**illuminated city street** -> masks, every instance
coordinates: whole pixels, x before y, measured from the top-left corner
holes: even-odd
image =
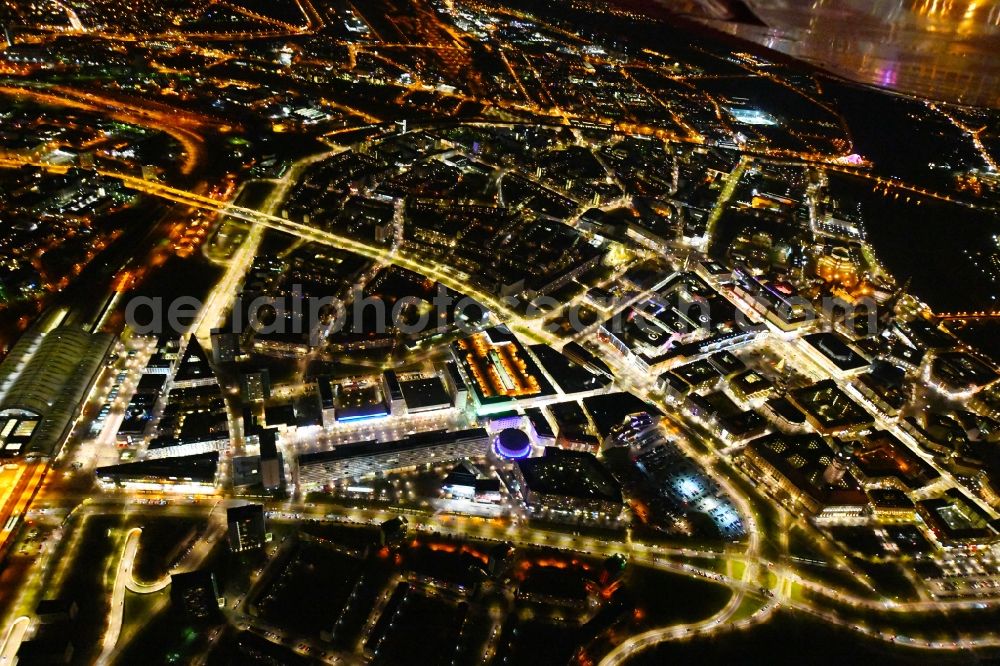
[[[0,190],[0,664],[399,664],[592,665],[794,661],[986,664],[1000,656],[1000,230],[1000,122],[988,44],[1000,23],[995,3],[816,2],[809,10],[763,0],[661,3],[426,0],[241,0],[156,2],[13,0],[0,9]],[[959,35],[968,55],[905,52],[908,43],[938,48],[945,34]]]

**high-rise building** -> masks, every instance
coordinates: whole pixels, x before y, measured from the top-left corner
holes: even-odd
[[[216,364],[234,362],[240,353],[239,342],[239,336],[235,333],[219,328],[211,329],[211,341],[213,360]]]
[[[256,504],[249,504],[227,509],[228,537],[229,545],[232,552],[238,553],[263,547],[265,540],[265,524],[263,506]]]
[[[265,368],[263,369],[253,370],[241,373],[240,378],[241,391],[242,397],[245,402],[261,402],[270,398],[271,392],[271,387],[269,371]]]
[[[390,408],[390,411],[393,416],[400,416],[405,414],[406,407],[401,386],[395,371],[388,370],[383,373],[382,379],[383,385],[383,391]]]
[[[599,573],[599,581],[602,586],[609,587],[621,579],[625,572],[627,565],[627,559],[620,554],[615,554],[606,559],[603,564]]]
[[[509,542],[504,542],[495,545],[489,549],[488,554],[487,567],[487,571],[491,576],[498,577],[507,569],[511,562],[514,554],[514,546]]]
[[[191,572],[172,574],[170,588],[171,603],[179,608],[184,615],[193,619],[207,619],[217,614],[219,610],[219,599],[220,595],[214,574],[206,570],[197,570]]]
[[[468,398],[468,389],[455,361],[452,360],[445,363],[443,370],[440,374],[444,377],[445,384],[452,399],[452,404],[459,409],[463,408],[467,402]]]
[[[79,607],[74,600],[66,598],[61,598],[57,599],[48,599],[40,601],[36,607],[36,618],[41,625],[70,623],[75,620],[78,614]]]
[[[261,481],[265,490],[270,491],[276,490],[284,486],[283,463],[282,458],[276,447],[277,430],[273,428],[265,428],[260,430],[258,434],[260,451],[260,459]]]

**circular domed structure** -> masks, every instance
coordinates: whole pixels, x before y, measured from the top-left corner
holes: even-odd
[[[518,459],[527,457],[531,451],[531,444],[528,435],[523,431],[517,428],[506,428],[498,433],[494,438],[493,447],[494,451],[499,457],[509,459]]]

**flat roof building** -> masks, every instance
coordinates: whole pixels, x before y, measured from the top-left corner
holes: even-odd
[[[872,514],[877,518],[883,520],[906,521],[915,519],[917,514],[916,506],[906,493],[896,488],[874,488],[866,491],[871,507]]]
[[[367,381],[363,380],[356,380],[344,381],[331,386],[332,402],[332,410],[336,421],[343,422],[382,417],[390,415],[390,405],[386,400],[383,383],[376,381]]]
[[[464,375],[479,414],[487,414],[511,409],[515,402],[529,402],[535,398],[552,395],[554,391],[533,359],[516,337],[506,326],[500,325],[452,343],[452,352],[459,367]]]
[[[826,379],[812,385],[793,390],[787,396],[790,402],[802,412],[812,427],[820,434],[829,434],[845,432],[857,432],[874,425],[874,420],[870,414],[839,388],[834,380]]]
[[[44,631],[34,638],[21,643],[18,649],[15,663],[24,666],[51,666],[59,664],[71,664],[74,653],[74,646],[66,631],[57,632],[61,635],[56,635],[56,632]]]
[[[330,451],[319,452],[300,455],[298,459],[300,481],[303,487],[310,488],[322,487],[334,482],[402,469],[472,457],[483,457],[487,455],[490,440],[488,432],[483,427],[451,432],[440,430],[415,434],[401,440],[391,442],[365,441],[340,445]]]
[[[454,360],[450,360],[445,363],[443,368],[442,375],[449,393],[452,399],[452,404],[459,408],[463,408],[468,398],[468,388]]]
[[[836,333],[824,332],[813,333],[802,338],[808,345],[811,358],[830,373],[837,376],[845,376],[859,374],[869,368],[870,364],[851,344]]]
[[[74,600],[65,598],[59,598],[57,599],[46,599],[39,601],[36,607],[35,614],[40,624],[49,624],[70,623],[76,619],[78,612],[78,605]]]
[[[217,385],[218,381],[204,349],[193,334],[189,339],[187,347],[180,360],[173,378],[174,388],[191,388],[201,386]]]
[[[516,461],[513,471],[520,497],[530,512],[541,517],[566,518],[570,517],[616,519],[620,516],[623,506],[623,498],[619,484],[607,469],[591,453],[565,450],[555,447],[546,447],[543,457],[521,459]]]
[[[390,412],[394,415],[403,415],[405,412],[405,403],[403,393],[396,373],[392,370],[387,370],[382,374],[383,391],[389,406]]]
[[[178,457],[146,460],[138,462],[113,465],[97,468],[95,474],[98,481],[106,485],[123,486],[130,486],[153,489],[160,489],[166,486],[191,487],[214,487],[217,477],[219,454],[216,450],[207,453]]]
[[[737,266],[733,272],[735,292],[742,297],[771,324],[784,331],[789,331],[815,320],[815,310],[807,300],[799,296],[791,285],[783,282],[762,281],[753,275],[749,269],[743,266]]]
[[[277,430],[272,428],[263,428],[258,431],[258,437],[260,453],[260,472],[261,482],[265,490],[272,491],[281,488],[285,482],[282,456],[277,447]]]
[[[939,542],[946,546],[969,545],[986,545],[1000,542],[1000,521],[994,520],[964,493],[956,488],[951,488],[940,497],[928,499],[918,502],[918,511]]]
[[[842,473],[829,483],[827,471],[834,462],[836,453],[824,439],[816,435],[788,435],[776,433],[752,441],[744,448],[743,459],[753,476],[772,487],[794,504],[799,503],[812,513],[822,512],[860,514],[867,505],[867,498],[852,475],[848,473]]]
[[[858,442],[854,452],[854,472],[861,483],[867,487],[895,488],[904,491],[911,491],[922,487],[940,478],[940,474],[937,470],[914,453],[893,435],[887,431],[877,430]]]
[[[754,370],[746,370],[735,375],[730,378],[729,385],[734,395],[739,399],[743,401],[749,401],[758,400],[770,397],[774,390],[774,384],[771,380]]]
[[[412,414],[450,408],[452,404],[451,399],[440,377],[434,376],[401,381],[400,386],[408,414]]]

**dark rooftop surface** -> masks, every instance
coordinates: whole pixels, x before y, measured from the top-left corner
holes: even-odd
[[[442,382],[438,376],[406,381],[402,381],[400,385],[407,408],[411,410],[425,409],[442,406],[447,406],[451,404],[450,398]]]
[[[626,416],[637,413],[645,412],[655,416],[663,415],[660,410],[630,393],[619,392],[587,397],[582,400],[584,409],[592,419],[601,438],[606,438],[616,426],[620,425]]]
[[[569,394],[599,389],[610,383],[608,378],[601,376],[595,375],[585,368],[579,365],[546,344],[531,345],[530,349],[544,369],[552,378],[563,393]]]
[[[792,400],[807,416],[812,416],[823,427],[829,429],[849,428],[873,422],[872,417],[840,389],[833,380],[824,380],[815,384],[792,391],[790,395]]]
[[[174,377],[174,382],[189,381],[207,378],[214,375],[206,353],[195,336],[191,336],[185,352],[178,365],[177,371]]]
[[[747,446],[770,463],[795,486],[816,500],[824,504],[864,504],[867,499],[852,476],[848,474],[836,485],[827,484],[823,477],[824,472],[833,459],[834,451],[821,437],[814,435],[791,436],[780,434],[773,434],[751,441]]]
[[[298,459],[300,465],[319,464],[356,457],[361,457],[381,454],[398,453],[455,441],[467,439],[488,439],[488,432],[483,428],[473,428],[454,432],[432,431],[415,434],[404,439],[390,442],[364,441],[340,445],[332,450],[300,455]]]
[[[834,333],[822,332],[804,336],[804,340],[843,372],[860,369],[870,364],[862,357],[840,336]]]
[[[117,480],[136,480],[176,478],[209,483],[215,479],[219,457],[219,452],[209,452],[201,454],[128,463],[97,468],[95,472],[98,478],[105,478]]]
[[[582,499],[596,499],[618,503],[622,502],[621,490],[617,482],[607,469],[591,453],[564,450],[554,447],[546,447],[545,456],[520,460],[516,463],[531,491],[536,493],[558,495]]]

